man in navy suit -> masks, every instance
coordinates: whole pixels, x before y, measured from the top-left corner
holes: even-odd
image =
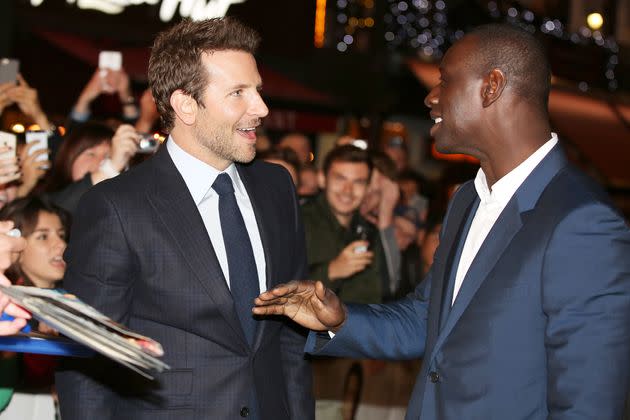
[[[305,350],[318,355],[394,359],[425,357],[407,411],[407,419],[497,420],[542,419],[620,419],[630,382],[630,231],[601,189],[568,163],[549,124],[547,106],[551,74],[543,49],[530,34],[508,25],[487,25],[468,34],[448,51],[440,66],[440,84],[431,90],[425,101],[435,122],[431,130],[438,150],[445,153],[464,153],[477,157],[482,165],[475,180],[464,184],[455,195],[446,214],[432,269],[423,283],[407,298],[389,305],[344,305],[319,282],[293,282],[259,296],[255,314],[284,314],[317,332],[310,335]]]
[[[261,80],[253,54],[259,37],[250,29],[228,18],[194,22],[186,20],[158,36],[153,47],[149,65],[149,82],[169,138],[153,158],[123,174],[96,186],[83,196],[77,211],[66,257],[68,263],[64,286],[83,300],[132,329],[158,340],[165,350],[164,360],[171,368],[149,381],[132,371],[103,359],[66,360],[56,378],[63,420],[106,419],[231,419],[245,417],[252,419],[313,419],[314,413],[310,367],[303,355],[306,334],[286,318],[255,319],[250,310],[255,295],[278,284],[306,276],[305,244],[297,196],[289,172],[277,165],[254,160],[257,128],[269,111],[260,96]]]

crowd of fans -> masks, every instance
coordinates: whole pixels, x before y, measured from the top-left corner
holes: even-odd
[[[257,158],[281,165],[289,172],[295,184],[303,209],[310,277],[320,279],[347,302],[378,303],[399,298],[412,291],[427,271],[437,244],[441,213],[431,212],[424,179],[409,166],[405,140],[394,139],[381,148],[369,148],[366,142],[342,135],[327,156],[315,156],[310,138],[300,133],[289,133],[275,140],[260,134]],[[48,135],[48,149],[37,150],[33,143],[25,144],[23,135],[19,136],[16,150],[0,146],[0,220],[11,221],[21,232],[26,244],[22,251],[14,255],[4,275],[14,284],[48,288],[61,287],[65,268],[63,257],[72,216],[82,195],[94,185],[116,175],[151,156],[139,147],[143,135],[157,130],[158,116],[150,91],[144,91],[136,101],[126,72],[97,70],[84,87],[68,115],[63,132],[52,123],[40,105],[37,91],[21,75],[16,83],[0,84],[0,114],[9,107],[17,107],[24,117],[38,125]],[[0,354],[0,419],[35,412],[40,419],[59,417],[55,405],[53,377],[55,357],[4,352]],[[120,116],[116,119],[101,119],[91,113],[91,105],[100,95],[113,95],[120,103]],[[346,413],[354,414],[361,389],[355,386],[348,396],[338,396],[352,402]],[[361,365],[354,364],[349,370],[340,373],[342,382],[363,374]],[[47,326],[31,321],[33,328],[46,333],[56,333]]]

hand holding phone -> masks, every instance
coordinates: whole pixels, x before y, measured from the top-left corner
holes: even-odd
[[[21,175],[19,167],[17,164],[16,151],[16,137],[14,134],[0,131],[0,184],[5,184],[20,178]]]
[[[101,51],[99,54],[99,73],[103,91],[108,93],[112,93],[116,90],[115,81],[110,80],[113,72],[119,72],[122,68],[122,54],[118,51]]]
[[[16,147],[17,139],[15,135],[11,133],[0,131],[0,148],[3,152],[0,152],[0,160],[9,159],[16,156]]]
[[[49,161],[48,150],[48,133],[44,131],[26,131],[26,145],[32,144],[29,149],[28,154],[30,156],[34,154],[40,150],[45,150],[47,153],[39,153],[37,157],[35,158],[35,162]]]

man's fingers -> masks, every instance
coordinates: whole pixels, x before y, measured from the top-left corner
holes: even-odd
[[[254,303],[258,306],[284,305],[288,302],[288,298],[283,296],[281,297],[276,297],[264,299],[261,299],[260,296],[256,298],[255,297]]]
[[[284,307],[283,305],[270,305],[268,306],[256,306],[252,308],[252,312],[257,315],[283,315],[285,314]]]
[[[315,284],[315,294],[318,298],[320,301],[324,301],[326,294],[326,289],[324,285],[321,281],[317,281]]]
[[[257,299],[259,299],[262,301],[267,301],[276,299],[280,297],[283,297],[289,294],[295,293],[297,289],[297,285],[296,282],[292,282],[285,284],[281,284],[272,289],[262,293]]]

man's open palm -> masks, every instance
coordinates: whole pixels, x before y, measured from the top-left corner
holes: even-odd
[[[280,285],[273,289],[263,293],[255,299],[255,306],[252,312],[257,315],[284,315],[301,325],[314,331],[338,330],[345,320],[346,316],[345,308],[337,296],[331,291],[325,288],[321,282],[305,281],[293,281],[286,284]]]

